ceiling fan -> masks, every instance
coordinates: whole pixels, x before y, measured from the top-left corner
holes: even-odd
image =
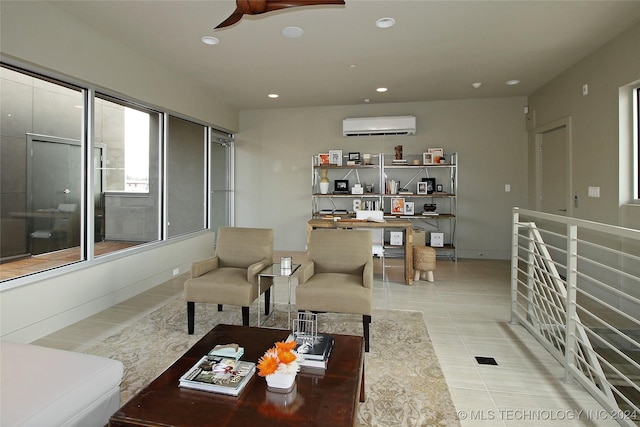
[[[243,15],[255,15],[292,7],[317,5],[340,4],[345,4],[344,0],[236,0],[236,10],[232,13],[230,17],[214,28],[217,29],[226,27],[234,24],[240,20]]]

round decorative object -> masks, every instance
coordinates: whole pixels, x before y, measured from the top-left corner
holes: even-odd
[[[330,182],[327,176],[327,170],[325,169],[321,169],[321,177],[319,181],[320,190],[321,194],[328,194],[328,191]]]
[[[294,388],[295,384],[296,374],[292,374],[276,372],[265,377],[267,384],[268,390],[276,392],[284,393],[288,393]]]

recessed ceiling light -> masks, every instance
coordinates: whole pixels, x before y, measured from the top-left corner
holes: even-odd
[[[279,96],[278,94],[272,93],[267,95],[269,96],[267,97],[274,99],[278,98]]]
[[[203,36],[201,39],[202,42],[209,45],[216,45],[220,42],[219,41],[216,37],[210,36]]]
[[[508,85],[516,85],[520,83],[520,82],[521,81],[513,79],[515,80],[509,80],[505,83]]]
[[[388,17],[384,17],[386,18],[381,18],[376,21],[376,26],[380,28],[387,28],[392,27],[395,23],[395,19]]]
[[[385,87],[380,87],[376,89],[376,91],[382,93],[387,91],[388,89]]]
[[[283,28],[281,32],[284,37],[291,38],[298,38],[302,36],[304,32],[301,28],[293,26],[291,26]]]
[[[476,82],[472,84],[473,87],[477,89],[481,87],[482,83],[480,82]]]

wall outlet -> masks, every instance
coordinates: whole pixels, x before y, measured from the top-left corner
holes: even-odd
[[[179,268],[175,268],[174,270],[173,268],[173,276],[175,276],[179,275]]]
[[[600,187],[588,187],[588,197],[597,198],[601,197],[600,196]]]
[[[588,84],[584,84],[582,88],[582,92],[583,96],[589,95],[588,94]]]
[[[511,191],[511,187],[510,184],[505,184],[505,192],[509,192]]]

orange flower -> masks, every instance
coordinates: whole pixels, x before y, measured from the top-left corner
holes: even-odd
[[[275,373],[278,368],[280,362],[278,356],[276,349],[272,348],[265,353],[263,357],[260,358],[257,365],[258,369],[258,374],[261,376],[266,376]]]
[[[267,376],[274,373],[280,369],[282,371],[286,365],[288,371],[293,369],[292,373],[296,373],[299,368],[296,362],[298,358],[296,354],[293,351],[297,344],[294,340],[290,342],[279,342],[275,343],[275,347],[270,348],[258,361],[257,367],[259,376]]]
[[[294,341],[284,342],[277,342],[275,343],[276,347],[278,350],[287,351],[291,351],[296,347],[297,343],[295,340]]]
[[[280,363],[287,364],[287,365],[297,360],[297,358],[295,354],[290,351],[286,351],[279,349],[278,350],[278,358],[280,362]]]

